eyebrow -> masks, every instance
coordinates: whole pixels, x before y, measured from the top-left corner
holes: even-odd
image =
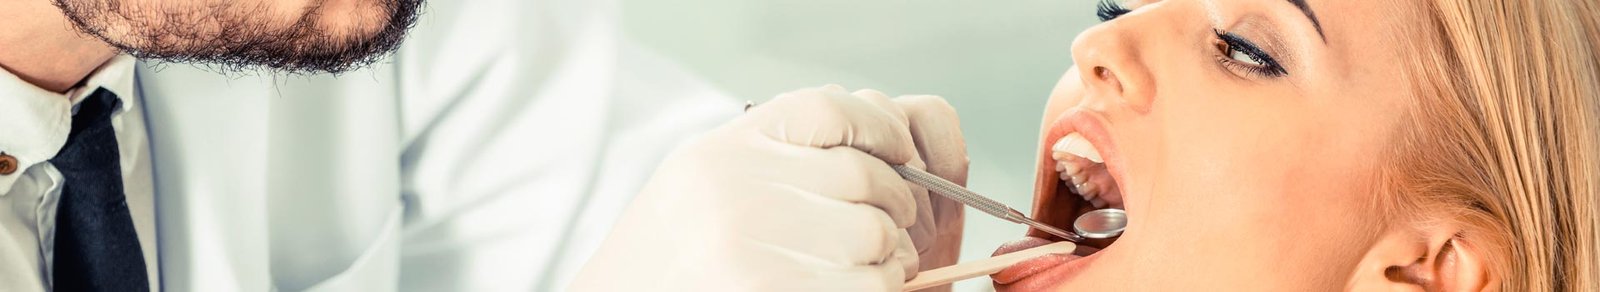
[[[1289,0],[1287,1],[1296,6],[1312,23],[1319,36],[1326,43],[1326,38],[1320,25],[1320,22],[1305,0]]]

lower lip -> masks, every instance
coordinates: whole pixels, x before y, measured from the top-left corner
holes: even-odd
[[[995,287],[1000,291],[1051,291],[1062,283],[1070,281],[1085,270],[1103,251],[1086,256],[1068,255],[1047,255],[1021,262],[992,275],[996,280]],[[1001,279],[1008,283],[1000,283]]]

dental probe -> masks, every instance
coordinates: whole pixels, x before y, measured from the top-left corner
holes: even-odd
[[[1008,221],[1027,225],[1045,232],[1073,242],[1083,242],[1086,238],[1075,233],[1070,232],[1032,220],[1018,211],[930,173],[904,165],[891,165],[892,168],[908,181],[924,187],[931,191],[952,199],[983,212]]]

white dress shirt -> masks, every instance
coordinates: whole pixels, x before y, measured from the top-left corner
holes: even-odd
[[[398,53],[365,69],[338,75],[222,74],[183,64],[141,65],[137,74],[147,118],[156,183],[162,287],[168,291],[562,291],[666,153],[684,141],[739,114],[743,105],[660,57],[632,45],[622,37],[613,0],[460,0],[431,2]]]
[[[100,88],[106,88],[120,99],[120,106],[111,117],[119,148],[125,194],[149,276],[152,292],[159,286],[151,165],[144,118],[134,80],[135,58],[123,55],[115,57],[92,73],[85,83],[63,94],[49,91],[26,82],[9,72],[0,69],[0,152],[14,157],[18,162],[17,171],[7,175],[0,175],[0,291],[50,291],[56,212],[65,182],[61,173],[48,161],[64,146],[71,128],[72,116],[80,102]]]
[[[119,58],[71,96],[80,98],[102,85],[121,96],[125,107],[116,119],[128,200],[154,286],[175,291],[560,291],[594,250],[617,215],[647,179],[663,155],[687,139],[740,113],[741,105],[663,59],[626,42],[619,31],[615,2],[602,0],[463,0],[431,2],[399,52],[370,67],[341,75],[280,75],[269,72],[222,73],[180,64],[138,64],[128,76],[130,58]],[[14,152],[27,170],[0,180],[0,218],[0,292],[48,290],[48,229],[61,177],[44,164],[66,139],[71,98],[39,90],[8,75],[0,77],[0,151]]]

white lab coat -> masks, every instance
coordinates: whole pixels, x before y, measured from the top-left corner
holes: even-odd
[[[136,76],[145,104],[154,167],[159,253],[163,289],[170,291],[395,291],[518,291],[563,289],[663,154],[682,141],[739,113],[739,104],[659,59],[620,40],[614,4],[609,1],[559,0],[433,0],[399,53],[370,68],[337,76],[276,76],[246,72],[226,74],[179,64],[141,64]]]

